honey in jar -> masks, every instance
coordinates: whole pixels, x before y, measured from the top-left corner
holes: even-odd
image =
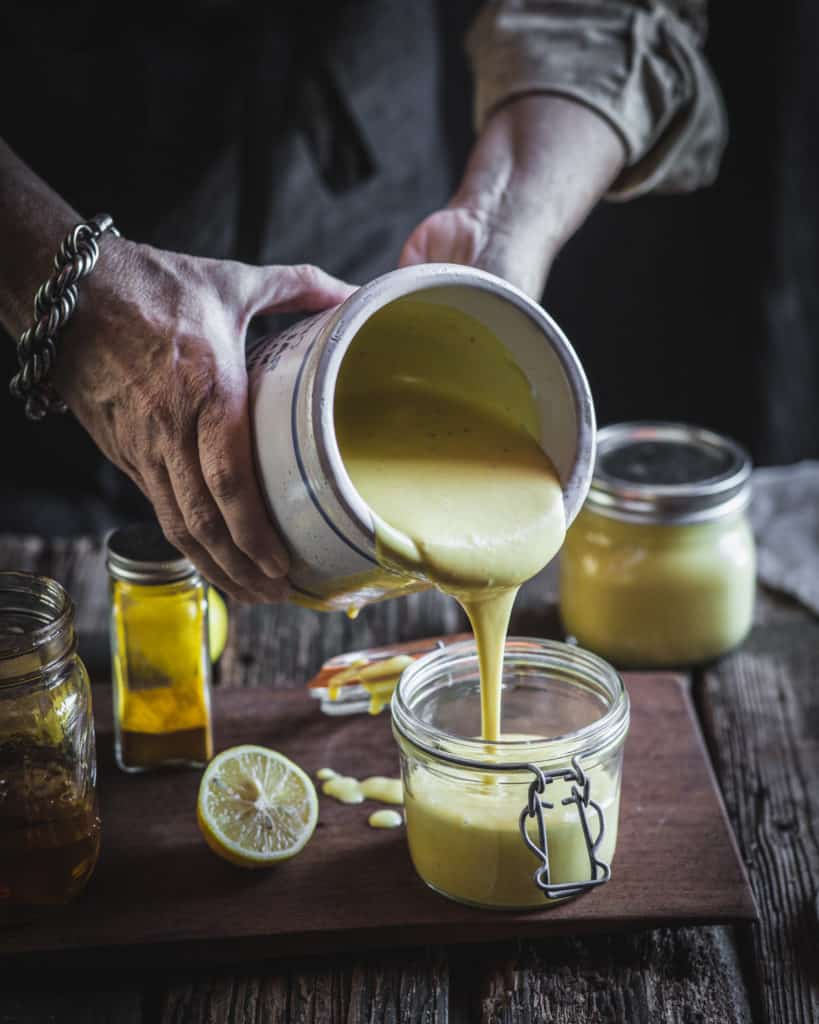
[[[63,588],[54,580],[25,573],[5,572],[0,573],[0,907],[65,903],[81,889],[93,872],[100,846],[100,822],[97,809],[95,744],[89,678],[76,652],[73,605]]]

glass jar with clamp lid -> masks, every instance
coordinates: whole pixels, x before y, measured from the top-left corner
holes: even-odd
[[[460,902],[490,908],[542,908],[546,903],[575,896],[608,881],[617,838],[623,746],[629,725],[629,700],[620,676],[602,659],[570,645],[538,639],[509,638],[506,643],[503,678],[503,734],[497,743],[480,739],[480,685],[477,653],[473,640],[456,644],[425,656],[404,671],[392,701],[393,729],[401,756],[409,850],[417,872],[430,888]]]

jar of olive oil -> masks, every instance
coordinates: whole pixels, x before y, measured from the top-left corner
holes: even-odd
[[[6,906],[64,904],[84,886],[94,870],[100,846],[100,822],[97,806],[95,741],[89,678],[77,652],[73,603],[57,581],[23,572],[0,572],[0,920]]]
[[[741,642],[751,627],[755,589],[755,546],[746,511],[750,496],[751,461],[747,453],[731,439],[700,428],[676,423],[629,423],[609,426],[599,431],[595,472],[586,503],[568,533],[561,556],[560,609],[565,629],[584,647],[623,667],[672,667],[702,663],[726,652]]]
[[[107,541],[107,564],[110,576],[110,630],[113,670],[116,759],[123,771],[137,772],[169,765],[202,766],[213,756],[210,698],[211,668],[208,628],[208,586],[190,561],[166,541],[158,525],[138,524],[116,530]]]

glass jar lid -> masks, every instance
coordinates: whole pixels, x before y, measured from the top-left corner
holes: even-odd
[[[106,562],[109,573],[116,579],[143,584],[157,584],[175,582],[188,578],[196,573],[194,565],[167,541],[158,525],[150,523],[139,523],[116,529],[107,538]]]
[[[705,429],[685,424],[657,422],[637,422],[611,425],[599,430],[595,470],[586,506],[598,513],[634,522],[677,524],[703,522],[745,509],[750,498],[751,459],[746,450],[729,438]]]

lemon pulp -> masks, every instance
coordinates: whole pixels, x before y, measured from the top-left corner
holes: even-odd
[[[260,746],[244,745],[224,750],[211,761],[201,780],[197,808],[199,826],[208,845],[220,856],[234,864],[245,867],[263,867],[292,857],[304,847],[312,835],[318,819],[318,801],[313,783],[301,768],[278,752]]]

